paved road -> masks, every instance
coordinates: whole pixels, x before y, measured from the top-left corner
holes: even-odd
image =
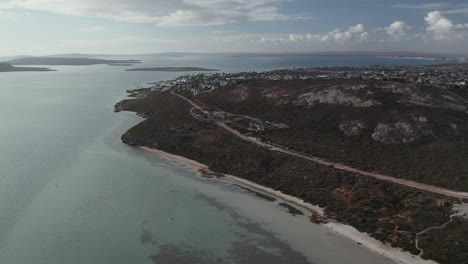
[[[364,171],[354,168],[338,163],[324,160],[320,158],[301,154],[284,148],[260,141],[256,138],[250,137],[244,135],[220,121],[216,121],[217,125],[234,135],[244,140],[266,148],[275,151],[301,158],[320,164],[328,166],[332,166],[336,169],[342,170],[391,182],[413,188],[460,199],[468,199],[468,192],[459,192],[452,190],[416,182],[404,179],[389,176],[377,173]],[[189,99],[181,95],[171,92],[173,94],[183,99],[192,105],[193,107],[203,111],[203,109]]]

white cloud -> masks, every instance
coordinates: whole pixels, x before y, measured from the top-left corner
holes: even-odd
[[[251,11],[247,14],[249,19],[249,20],[256,21],[282,21],[291,19],[291,17],[287,15],[281,13],[277,7],[260,7],[262,8],[258,8]]]
[[[325,42],[330,41],[343,42],[350,41],[357,38],[362,40],[366,38],[367,38],[368,34],[365,30],[364,26],[361,24],[357,24],[357,25],[349,27],[347,31],[341,31],[340,29],[336,29],[323,36],[322,35],[321,41]]]
[[[399,41],[407,36],[407,31],[411,29],[405,22],[401,21],[395,21],[387,27],[385,29],[386,33],[391,39]]]
[[[461,38],[465,37],[466,33],[466,29],[468,29],[468,24],[455,24],[450,20],[442,15],[441,11],[433,11],[428,13],[426,17],[424,18],[427,24],[426,30],[437,40],[446,40],[454,38]]]
[[[351,26],[348,31],[350,31],[352,33],[361,33],[365,31],[363,30],[365,30],[363,25],[362,24],[358,24],[354,26]]]
[[[289,15],[281,12],[279,5],[292,0],[169,0],[134,0],[130,1],[126,0],[8,0],[0,5],[0,10],[17,8],[42,11],[79,16],[96,17],[112,20],[135,23],[152,23],[159,26],[184,26],[217,25],[241,21],[279,21],[296,19],[296,15]]]
[[[283,43],[313,42],[319,43],[328,42],[340,42],[359,41],[363,41],[367,40],[369,34],[365,30],[364,26],[362,24],[358,24],[350,27],[345,31],[338,29],[334,30],[325,34],[313,34],[309,33],[305,34],[277,34],[262,36],[258,42],[263,43],[272,43],[276,44]]]
[[[427,22],[428,28],[427,26],[427,31],[432,32],[437,39],[441,39],[443,38],[451,32],[454,26],[452,22],[448,19],[442,16],[441,12],[439,11],[435,11],[428,13],[424,20]]]
[[[455,25],[455,28],[458,29],[468,29],[468,23],[464,24],[459,24]]]

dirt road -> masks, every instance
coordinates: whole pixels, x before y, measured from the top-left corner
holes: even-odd
[[[221,121],[215,121],[217,125],[234,135],[244,140],[266,148],[272,151],[275,151],[301,158],[327,166],[332,166],[337,169],[359,174],[364,176],[373,177],[382,180],[391,182],[413,188],[460,199],[468,199],[468,192],[459,192],[439,187],[434,186],[394,177],[372,172],[367,172],[338,163],[321,159],[317,157],[309,156],[292,151],[285,148],[260,141],[256,138],[246,136],[234,129],[230,127]],[[190,103],[193,107],[203,111],[203,109],[189,99],[181,95],[171,92],[172,94],[181,98]]]

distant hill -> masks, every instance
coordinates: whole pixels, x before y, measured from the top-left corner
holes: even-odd
[[[55,71],[49,68],[27,67],[15,67],[7,63],[0,63],[0,72],[11,72],[30,71]]]
[[[8,61],[17,59],[27,57],[32,57],[28,55],[18,55],[16,56],[0,56],[0,62]]]
[[[102,59],[80,58],[75,58],[53,57],[24,57],[26,58],[21,58],[8,61],[6,62],[12,65],[65,65],[78,66],[91,65],[106,64],[125,63],[129,63],[133,64],[142,62],[138,60],[106,60]]]

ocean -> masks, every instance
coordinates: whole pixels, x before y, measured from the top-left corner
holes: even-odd
[[[56,66],[57,72],[30,72],[0,73],[0,264],[62,264],[217,263],[305,263],[328,264],[336,263],[383,264],[392,262],[321,226],[310,223],[307,216],[292,216],[278,205],[279,201],[270,202],[233,186],[200,177],[193,169],[121,143],[120,136],[129,128],[141,121],[140,117],[130,113],[113,113],[113,105],[126,97],[125,90],[151,82],[176,77],[182,73],[144,72],[125,72],[126,67],[99,65],[95,66]],[[153,56],[131,57],[144,60],[138,67],[191,66],[221,69],[227,72],[262,70],[299,67],[360,65],[416,65],[437,63],[429,60],[328,56],[236,57],[225,55]]]

